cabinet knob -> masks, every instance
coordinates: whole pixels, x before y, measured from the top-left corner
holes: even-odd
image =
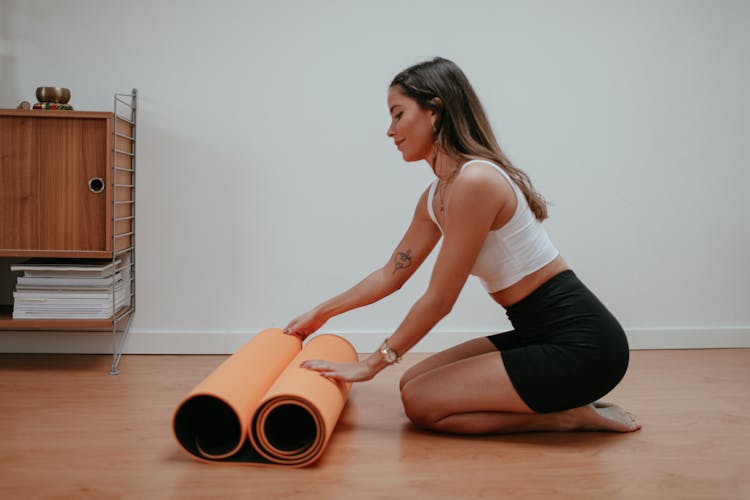
[[[88,181],[89,190],[93,193],[100,193],[104,191],[105,185],[103,179],[99,177],[93,177]]]

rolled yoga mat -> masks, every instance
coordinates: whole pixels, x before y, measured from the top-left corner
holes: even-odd
[[[351,384],[331,380],[300,366],[303,361],[310,359],[323,359],[336,362],[356,362],[359,356],[348,341],[335,335],[323,334],[312,338],[303,348],[299,337],[285,334],[280,329],[272,328],[259,333],[225,361],[187,395],[178,407],[173,417],[173,430],[178,443],[191,456],[201,461],[301,467],[309,465],[318,459],[324,451],[347,400]]]

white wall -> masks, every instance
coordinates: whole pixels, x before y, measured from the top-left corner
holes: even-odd
[[[14,107],[22,100],[34,101],[34,89],[41,85],[69,86],[72,104],[79,110],[111,110],[113,92],[139,88],[137,264],[138,286],[137,314],[128,344],[129,352],[230,352],[252,333],[269,326],[282,326],[293,316],[353,283],[387,259],[408,223],[417,197],[432,178],[427,164],[404,164],[385,134],[389,119],[385,102],[389,79],[408,65],[439,54],[457,61],[475,85],[505,150],[552,203],[548,231],[568,262],[621,320],[635,347],[750,346],[749,174],[750,3],[742,1],[372,1],[79,1],[0,0],[0,107]],[[392,331],[427,284],[432,259],[399,294],[379,304],[332,320],[324,330],[348,334],[360,350],[368,350]],[[461,338],[506,329],[505,317],[472,279],[452,312],[418,348],[431,351]],[[2,350],[96,350],[94,336],[26,334],[0,336]]]

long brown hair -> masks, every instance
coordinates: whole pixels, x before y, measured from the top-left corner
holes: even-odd
[[[391,87],[398,86],[408,96],[412,98],[424,109],[432,110],[436,112],[435,135],[436,151],[441,150],[452,156],[469,159],[482,158],[490,160],[500,165],[519,187],[523,193],[531,210],[540,222],[548,217],[546,201],[534,188],[527,174],[513,165],[500,148],[480,101],[465,75],[455,63],[443,58],[437,57],[431,60],[423,62],[407,68],[396,76],[391,83]]]

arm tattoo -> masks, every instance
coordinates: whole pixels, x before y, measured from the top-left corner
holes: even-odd
[[[412,266],[411,250],[409,249],[404,252],[401,251],[397,252],[395,259],[395,265],[393,273],[397,272],[398,270],[406,268]]]

